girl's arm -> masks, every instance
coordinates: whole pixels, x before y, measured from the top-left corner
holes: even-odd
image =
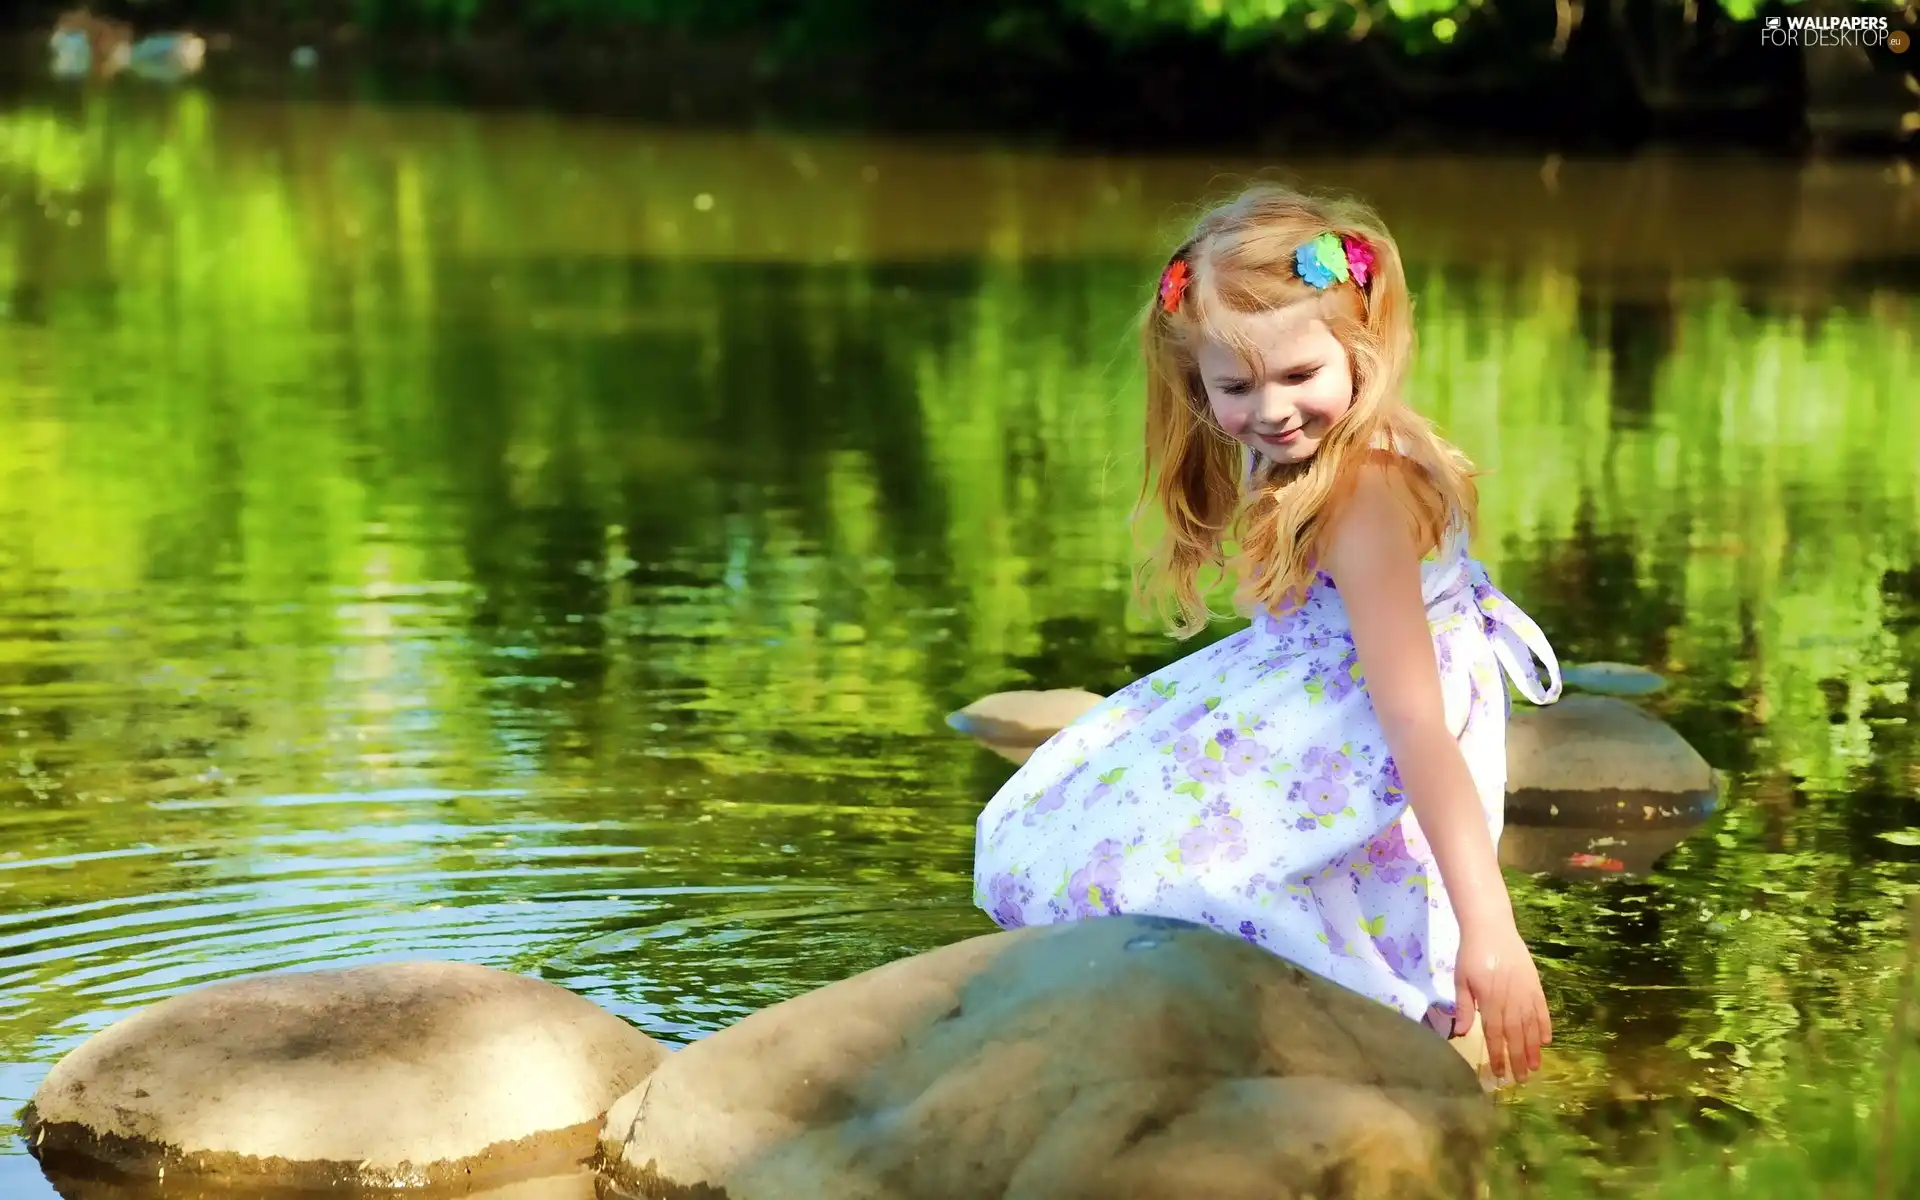
[[[1551,1039],[1551,1027],[1530,955],[1521,941],[1476,786],[1454,735],[1446,728],[1441,680],[1421,589],[1416,525],[1397,466],[1367,465],[1333,525],[1324,559],[1348,614],[1365,685],[1414,812],[1434,854],[1462,932],[1455,1033],[1466,1033],[1477,1005],[1485,1021],[1491,1066],[1502,1076],[1509,1061],[1517,1079],[1538,1068],[1539,1045]]]

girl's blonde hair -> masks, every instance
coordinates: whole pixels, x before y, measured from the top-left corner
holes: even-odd
[[[1405,404],[1401,393],[1413,347],[1411,304],[1399,249],[1374,211],[1357,201],[1309,196],[1285,187],[1261,184],[1205,213],[1168,263],[1185,263],[1189,279],[1172,313],[1157,293],[1142,323],[1146,378],[1146,476],[1140,503],[1153,496],[1167,526],[1140,577],[1142,598],[1167,614],[1176,637],[1191,637],[1214,616],[1201,593],[1200,573],[1211,566],[1227,570],[1236,579],[1236,606],[1281,608],[1304,593],[1315,573],[1334,514],[1368,462],[1389,462],[1414,519],[1422,551],[1438,545],[1457,521],[1470,534],[1477,516],[1477,494],[1469,461]],[[1208,339],[1236,348],[1260,378],[1256,351],[1237,331],[1231,315],[1261,311],[1311,301],[1351,357],[1354,402],[1305,464],[1275,464],[1251,490],[1244,486],[1242,447],[1215,422],[1196,363],[1197,349]],[[1316,290],[1296,272],[1296,251],[1326,232],[1361,240],[1373,251],[1374,267],[1364,288],[1350,280]],[[1229,558],[1227,543],[1236,538],[1239,550]]]

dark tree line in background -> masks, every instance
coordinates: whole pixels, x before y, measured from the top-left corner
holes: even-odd
[[[1764,20],[1786,14],[1887,16],[1896,30],[1915,28],[1914,6],[1871,0],[976,0],[944,3],[903,0],[101,0],[93,10],[146,27],[176,25],[323,45],[345,42],[402,58],[428,47],[441,57],[485,50],[494,65],[545,56],[578,83],[641,73],[675,94],[711,92],[706,107],[748,84],[759,94],[785,86],[793,96],[858,96],[873,111],[902,121],[1000,121],[1138,138],[1389,133],[1415,126],[1631,141],[1651,134],[1791,142],[1806,135],[1903,141],[1916,100],[1906,58],[1885,48],[1801,50],[1765,43]],[[50,19],[59,6],[34,0],[33,19]]]

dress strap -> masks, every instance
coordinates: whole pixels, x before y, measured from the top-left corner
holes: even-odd
[[[1469,560],[1469,581],[1476,603],[1483,616],[1496,658],[1521,693],[1535,705],[1544,705],[1558,701],[1562,692],[1562,680],[1557,657],[1542,630],[1522,609],[1493,585],[1483,565],[1476,560]],[[1543,681],[1533,665],[1536,658],[1546,669],[1547,679]]]

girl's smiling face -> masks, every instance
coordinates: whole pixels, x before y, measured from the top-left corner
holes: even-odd
[[[1274,463],[1304,463],[1317,451],[1332,427],[1353,405],[1353,379],[1349,354],[1310,300],[1275,309],[1232,316],[1230,333],[1253,351],[1255,362],[1250,365],[1232,345],[1209,338],[1197,350],[1196,359],[1213,416],[1226,433]]]

